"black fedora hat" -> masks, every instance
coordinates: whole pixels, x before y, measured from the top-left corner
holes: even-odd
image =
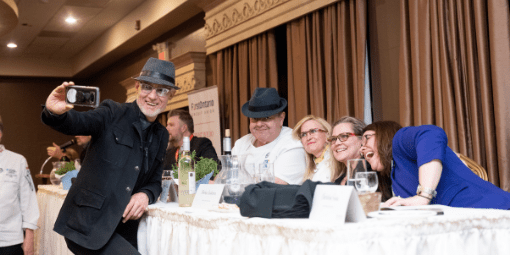
[[[166,61],[151,57],[147,61],[138,77],[134,77],[132,78],[139,81],[143,81],[151,83],[169,86],[175,89],[181,89],[175,85],[175,67],[172,62]]]
[[[250,100],[242,106],[242,113],[246,116],[250,118],[262,118],[271,116],[275,114],[283,111],[287,105],[286,99],[280,97],[276,89],[274,88],[256,88]]]

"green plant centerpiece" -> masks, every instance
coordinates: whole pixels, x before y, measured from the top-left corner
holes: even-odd
[[[54,173],[60,175],[65,175],[66,173],[76,169],[75,165],[73,161],[69,162],[67,162]]]
[[[213,159],[201,157],[199,157],[199,159],[194,165],[195,177],[197,181],[202,179],[203,178],[208,174],[212,172],[214,172],[213,176],[219,173],[217,166],[219,164]],[[178,179],[178,169],[177,164],[174,164],[172,168],[173,172],[173,175],[174,179]],[[193,151],[191,154],[191,158],[195,163],[196,151]],[[180,157],[180,153],[179,155],[179,159],[176,161],[179,162]]]

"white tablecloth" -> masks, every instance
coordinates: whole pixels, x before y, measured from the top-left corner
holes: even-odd
[[[65,238],[53,231],[53,227],[59,212],[68,191],[63,190],[60,186],[50,185],[39,185],[38,188],[37,196],[40,214],[38,227],[40,228],[35,231],[35,254],[44,255],[73,255],[68,249],[64,239]]]
[[[343,224],[318,222],[306,219],[277,219],[245,218],[236,213],[224,213],[188,208],[179,208],[176,203],[159,203],[149,206],[149,212],[142,218],[138,234],[139,251],[143,254],[151,255],[162,254],[192,254],[214,255],[237,254],[279,254],[299,255],[304,254],[354,254],[358,255],[371,254],[405,255],[416,254],[510,254],[510,212],[497,210],[466,209],[445,207],[445,215],[411,219],[369,219],[361,223],[349,223]]]

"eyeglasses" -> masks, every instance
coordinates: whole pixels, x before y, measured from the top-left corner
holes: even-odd
[[[375,135],[375,133],[371,133],[373,134],[366,134],[362,136],[361,145],[364,146],[371,137]]]
[[[155,89],[157,95],[162,97],[167,95],[169,94],[171,90],[167,88],[161,87],[155,88],[150,84],[144,82],[140,82],[142,90],[145,94],[149,94],[150,93]]]
[[[271,116],[259,118],[250,118],[250,122],[255,123],[259,121],[266,122],[267,122],[275,118],[278,115],[273,115]]]
[[[342,142],[344,142],[349,139],[349,137],[353,136],[357,136],[356,134],[352,133],[342,133],[337,136],[332,136],[327,139],[329,141],[327,142],[333,143],[339,140]]]
[[[305,138],[308,135],[312,135],[318,132],[326,132],[328,131],[317,128],[313,128],[315,129],[311,129],[307,131],[301,132],[300,136],[301,138]]]

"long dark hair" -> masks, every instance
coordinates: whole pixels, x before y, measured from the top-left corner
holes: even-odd
[[[375,139],[377,146],[377,150],[383,169],[382,171],[378,171],[379,184],[379,188],[382,194],[382,200],[384,201],[392,197],[391,180],[391,176],[392,146],[393,138],[397,131],[403,127],[396,122],[392,121],[377,121],[367,126],[363,129],[363,133],[370,130],[375,132]]]

